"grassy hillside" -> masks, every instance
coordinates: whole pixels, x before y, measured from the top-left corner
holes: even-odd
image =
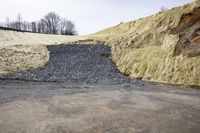
[[[196,1],[196,2],[176,8],[174,8],[165,12],[156,14],[143,19],[138,20],[122,24],[116,26],[96,33],[96,35],[106,36],[105,43],[112,46],[113,59],[116,63],[120,71],[133,78],[136,78],[153,81],[169,83],[193,85],[200,85],[200,1]]]
[[[70,37],[66,36],[44,35],[40,34],[13,32],[0,30],[0,59],[1,63],[0,68],[0,73],[8,73],[34,68],[43,67],[48,60],[49,57],[45,45],[49,45],[75,43],[100,43],[112,46],[112,57],[119,70],[130,77],[146,80],[168,83],[192,85],[200,85],[200,1],[198,1],[160,13],[141,19],[118,25],[101,31],[91,35],[85,36]],[[7,49],[11,49],[10,55],[5,54]],[[34,66],[31,60],[33,58],[36,63]],[[12,60],[19,60],[13,64],[12,65]],[[26,57],[23,61],[21,57]],[[30,51],[26,50],[27,46]],[[20,65],[24,63],[28,65]],[[26,55],[31,55],[30,57]]]
[[[3,74],[16,72],[29,69],[36,68],[43,68],[49,59],[49,52],[46,47],[46,45],[53,45],[64,44],[72,42],[79,40],[86,39],[86,37],[80,37],[82,36],[76,37],[72,36],[52,35],[38,34],[34,33],[20,32],[0,29],[0,74]]]

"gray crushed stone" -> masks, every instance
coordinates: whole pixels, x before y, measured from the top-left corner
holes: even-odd
[[[52,46],[48,46],[50,53],[50,59],[44,68],[40,69],[34,69],[25,71],[18,73],[6,75],[0,75],[0,78],[3,79],[25,80],[30,81],[52,82],[61,81],[76,83],[76,82],[83,83],[81,82],[92,83],[118,83],[141,82],[138,80],[131,80],[126,76],[119,72],[110,57],[111,48],[109,46],[101,45],[80,45],[64,45]]]

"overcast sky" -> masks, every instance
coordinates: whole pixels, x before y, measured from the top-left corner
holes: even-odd
[[[61,16],[73,21],[76,25],[79,34],[87,34],[96,32],[105,28],[119,24],[120,22],[124,22],[137,19],[146,16],[150,15],[159,11],[162,6],[169,8],[191,2],[193,0],[0,0],[0,21],[5,21],[5,18],[8,17],[11,19],[15,19],[18,13],[22,14],[23,20],[34,21],[38,20],[44,16],[47,12],[52,11],[57,12]]]

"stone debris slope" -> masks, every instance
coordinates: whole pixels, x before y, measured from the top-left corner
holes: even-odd
[[[94,83],[101,82],[112,83],[129,82],[128,77],[127,77],[122,74],[117,70],[115,65],[110,58],[110,52],[111,48],[109,46],[99,45],[60,45],[58,46],[48,46],[48,49],[50,53],[50,58],[49,60],[46,64],[44,68],[32,69],[24,71],[17,73],[2,75],[0,77],[3,79],[15,79],[19,80],[38,81],[58,81],[81,82]]]

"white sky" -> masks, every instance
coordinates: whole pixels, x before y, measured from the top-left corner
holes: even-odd
[[[8,17],[12,20],[16,18],[17,14],[21,13],[23,20],[31,21],[35,21],[41,18],[47,13],[51,11],[57,12],[61,17],[65,17],[68,19],[73,21],[76,25],[79,34],[87,34],[96,32],[105,28],[113,26],[119,24],[120,22],[124,22],[137,19],[146,16],[150,15],[159,11],[162,6],[169,8],[191,2],[193,0],[134,0],[0,0],[0,21],[5,21],[5,18]]]

